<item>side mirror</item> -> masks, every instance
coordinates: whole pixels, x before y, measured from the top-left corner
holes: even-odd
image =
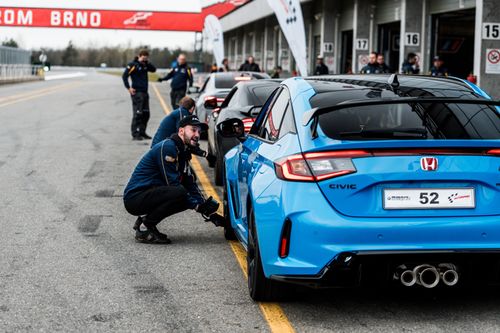
[[[217,103],[217,98],[215,97],[209,97],[205,99],[204,106],[207,109],[213,109],[217,108],[218,104]]]
[[[200,87],[196,86],[191,86],[193,87],[189,87],[188,90],[188,94],[198,94],[200,91]]]
[[[242,121],[242,120],[236,118],[232,118],[222,122],[217,125],[217,129],[222,136],[227,138],[232,137],[240,138],[244,136],[244,125]]]

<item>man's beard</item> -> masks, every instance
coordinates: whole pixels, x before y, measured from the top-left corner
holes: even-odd
[[[186,133],[184,133],[183,140],[184,144],[188,146],[195,147],[196,147],[200,144],[198,144],[199,139],[194,136],[190,138]]]

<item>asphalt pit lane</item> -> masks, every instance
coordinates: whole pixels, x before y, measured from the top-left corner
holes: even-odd
[[[146,294],[150,294],[165,293],[165,289],[163,286],[159,285],[153,285],[151,286],[135,286],[134,289],[135,289],[137,293]]]
[[[78,226],[78,230],[83,233],[95,233],[99,227],[101,222],[102,222],[103,216],[101,215],[85,215],[80,221]]]
[[[84,176],[84,178],[93,178],[100,174],[104,168],[105,164],[105,161],[95,161],[91,166],[87,173]]]
[[[99,190],[95,192],[95,197],[101,198],[105,198],[114,197],[114,190],[110,189],[106,189],[104,190]]]

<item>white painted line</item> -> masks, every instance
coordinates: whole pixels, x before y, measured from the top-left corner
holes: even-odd
[[[45,80],[47,81],[51,80],[66,79],[79,77],[83,77],[87,75],[86,73],[80,72],[77,72],[73,73],[63,74],[55,75],[51,75],[45,76]]]

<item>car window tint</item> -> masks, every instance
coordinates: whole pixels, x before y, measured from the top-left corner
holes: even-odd
[[[272,92],[269,97],[264,104],[261,110],[255,120],[254,124],[251,129],[249,133],[249,134],[253,134],[261,136],[261,132],[263,131],[264,127],[264,121],[270,106],[272,105],[275,99],[278,95],[280,90],[281,89],[277,88],[272,91]]]
[[[395,139],[388,132],[396,132],[400,136],[405,136],[405,132],[414,131],[424,134],[420,136],[416,135],[414,139],[500,139],[500,115],[494,107],[476,104],[459,104],[423,103],[411,105],[403,104],[379,105],[348,108],[330,112],[319,117],[319,124],[324,133],[328,136],[337,139],[353,140],[386,139]],[[375,131],[385,132],[379,135]],[[406,137],[411,139],[411,134]]]
[[[250,104],[253,105],[263,105],[267,99],[273,91],[274,86],[264,85],[266,86],[256,86],[251,89],[251,99]]]
[[[287,106],[281,126],[279,132],[279,138],[283,137],[286,134],[291,132],[294,133],[296,132],[295,127],[293,112],[290,101]]]
[[[216,76],[215,79],[215,88],[218,89],[229,89],[231,88],[239,82],[232,76]]]
[[[268,113],[264,126],[264,130],[262,134],[263,138],[270,141],[275,141],[279,139],[279,136],[281,124],[282,121],[289,102],[289,94],[287,90],[283,89],[271,107]]]

